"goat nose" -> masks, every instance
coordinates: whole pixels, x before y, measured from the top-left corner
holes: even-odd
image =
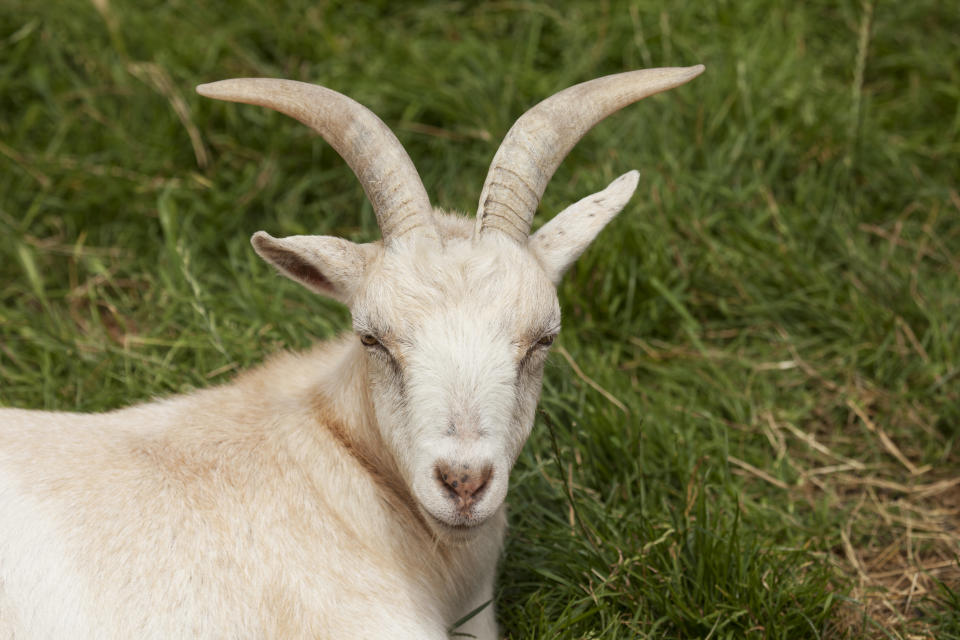
[[[480,499],[493,475],[493,469],[491,465],[485,465],[479,468],[466,464],[456,464],[445,462],[438,462],[435,471],[436,478],[441,488],[445,490],[450,500],[454,502],[458,510],[465,513]]]

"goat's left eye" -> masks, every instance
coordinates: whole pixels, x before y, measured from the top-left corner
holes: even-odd
[[[549,335],[544,336],[538,340],[538,345],[546,347],[552,345],[555,340],[556,336],[555,334]]]
[[[362,334],[360,338],[361,343],[366,346],[376,346],[380,344],[379,340],[371,334]]]

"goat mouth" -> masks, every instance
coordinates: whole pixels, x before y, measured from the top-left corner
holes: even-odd
[[[434,529],[442,533],[455,538],[465,538],[477,533],[482,526],[487,520],[478,520],[472,523],[458,523],[452,524],[435,516],[425,509],[422,509],[432,525]]]

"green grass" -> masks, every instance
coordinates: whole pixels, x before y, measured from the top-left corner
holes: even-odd
[[[348,327],[346,310],[279,279],[252,254],[251,232],[334,234],[365,242],[378,236],[373,215],[354,176],[330,148],[297,123],[264,109],[201,100],[191,88],[202,82],[237,76],[276,76],[322,83],[367,104],[399,134],[437,205],[472,212],[495,146],[518,115],[541,98],[578,81],[637,67],[706,64],[707,72],[691,84],[624,110],[597,127],[570,153],[546,192],[538,222],[631,168],[641,169],[641,184],[632,202],[568,275],[560,291],[566,326],[545,377],[541,418],[513,474],[509,536],[496,598],[503,631],[509,638],[960,638],[960,485],[957,479],[960,390],[960,15],[947,2],[717,2],[441,3],[187,2],[145,3],[5,0],[0,15],[0,405],[91,411],[219,383],[281,348],[298,349]]]

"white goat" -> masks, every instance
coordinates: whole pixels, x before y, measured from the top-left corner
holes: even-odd
[[[197,87],[203,96],[268,106],[299,119],[327,139],[357,174],[376,212],[383,241],[359,245],[334,237],[253,235],[254,250],[285,275],[350,307],[354,332],[298,355],[281,355],[227,385],[100,415],[0,409],[0,639],[344,638],[441,639],[464,614],[488,604],[459,630],[483,639],[497,638],[492,582],[504,534],[508,475],[532,427],[547,350],[561,327],[555,284],[601,229],[625,204],[638,184],[635,170],[569,208],[528,238],[532,217],[553,172],[574,144],[599,120],[636,100],[686,82],[703,71],[698,67],[640,70],[601,78],[564,90],[526,112],[510,130],[491,164],[475,221],[433,210],[417,172],[397,139],[372,112],[339,93],[318,86],[273,79],[234,79]]]

